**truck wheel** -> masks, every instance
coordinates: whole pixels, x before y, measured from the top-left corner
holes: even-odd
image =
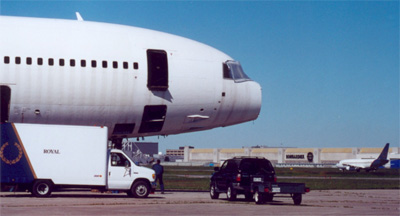
[[[146,182],[142,181],[137,181],[139,182],[134,183],[132,187],[131,188],[131,194],[136,198],[144,198],[148,197],[148,196],[150,192],[149,186]]]
[[[254,199],[256,204],[261,204],[265,203],[265,200],[263,194],[258,192],[257,190],[254,195]]]
[[[293,194],[292,198],[294,202],[295,205],[300,205],[302,201],[302,194],[300,193],[295,193],[297,194]]]
[[[234,190],[232,186],[233,185],[229,186],[226,193],[227,194],[227,198],[229,201],[233,201],[236,200],[236,196],[237,196],[235,189]]]
[[[216,192],[215,183],[212,183],[210,187],[210,195],[211,199],[217,199],[219,198],[219,194],[220,193]]]
[[[53,186],[51,182],[47,180],[38,180],[37,182],[36,180],[32,188],[32,194],[37,197],[48,197],[50,196],[52,192]]]

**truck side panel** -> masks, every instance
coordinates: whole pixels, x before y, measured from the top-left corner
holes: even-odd
[[[37,179],[51,179],[54,184],[69,185],[95,185],[102,186],[106,185],[107,146],[107,128],[82,126],[47,125],[31,124],[15,124],[16,131],[20,138],[21,144],[25,147],[27,156],[30,162]]]
[[[1,139],[0,155],[1,161],[1,183],[30,183],[37,178],[25,150],[24,146],[16,132],[14,125],[10,123],[0,123]]]

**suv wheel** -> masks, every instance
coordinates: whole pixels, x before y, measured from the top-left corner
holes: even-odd
[[[233,201],[236,200],[236,196],[237,196],[235,189],[234,190],[232,186],[233,185],[229,186],[226,193],[227,194],[227,198],[229,201]]]
[[[248,201],[252,201],[253,199],[253,194],[249,192],[245,193],[245,199]]]
[[[217,199],[219,198],[219,194],[220,193],[216,192],[215,183],[212,183],[210,186],[210,195],[211,199]]]
[[[260,194],[257,190],[254,195],[254,199],[256,204],[261,204],[265,203],[265,200],[263,194]]]

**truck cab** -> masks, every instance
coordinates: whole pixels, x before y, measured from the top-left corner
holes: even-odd
[[[137,198],[143,198],[148,196],[150,192],[154,192],[155,188],[153,183],[155,178],[155,174],[154,170],[144,167],[138,166],[132,161],[129,158],[125,153],[120,150],[113,149],[109,151],[108,170],[108,180],[107,189],[112,190],[123,190],[127,191],[128,195],[133,196]]]

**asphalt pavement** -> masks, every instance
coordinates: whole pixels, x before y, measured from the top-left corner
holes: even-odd
[[[243,196],[238,196],[238,201],[226,201],[226,194],[220,194],[219,200],[212,200],[207,192],[184,192],[168,191],[164,194],[156,193],[145,199],[138,199],[127,197],[126,194],[98,193],[81,191],[75,192],[54,192],[50,198],[40,198],[32,197],[30,193],[20,192],[16,193],[4,192],[0,193],[1,206],[0,211],[0,216],[17,215],[28,215],[32,216],[53,215],[146,215],[387,215],[400,216],[400,190],[329,190],[325,191],[312,191],[304,196],[301,206],[294,206],[291,197],[275,197],[273,201],[262,205],[257,205],[251,201],[246,201]]]

